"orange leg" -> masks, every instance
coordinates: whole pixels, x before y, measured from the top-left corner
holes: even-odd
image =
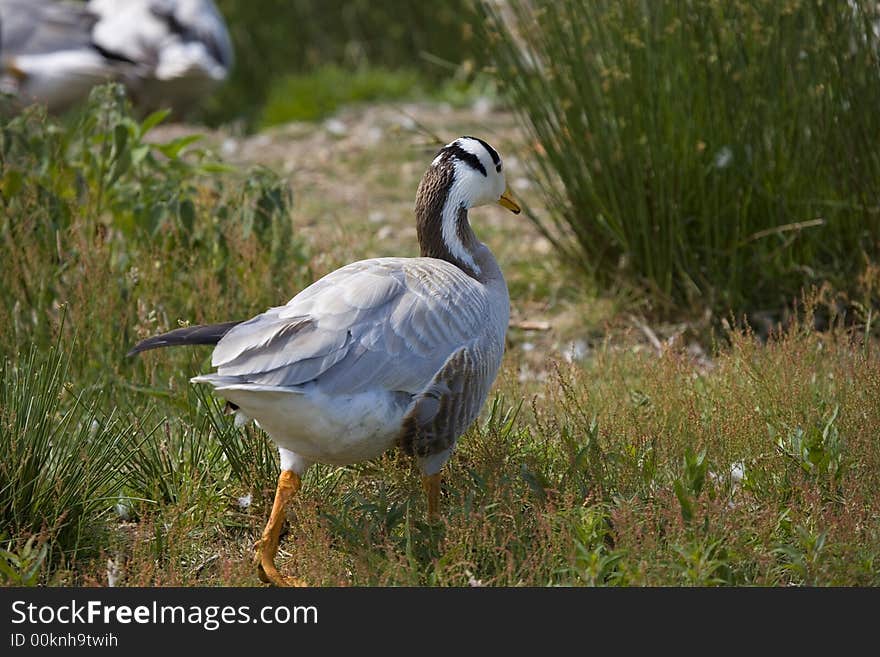
[[[422,485],[427,497],[428,513],[428,520],[434,522],[440,520],[439,511],[439,500],[441,476],[439,472],[432,475],[424,475],[422,478]]]
[[[300,478],[295,472],[288,470],[283,470],[279,476],[276,492],[270,516],[261,538],[256,545],[255,561],[258,571],[258,575],[262,581],[279,586],[304,586],[304,582],[291,578],[287,578],[281,575],[275,566],[274,561],[278,549],[280,535],[284,519],[284,511],[288,502],[300,488],[301,484]]]

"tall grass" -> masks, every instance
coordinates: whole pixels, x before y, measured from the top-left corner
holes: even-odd
[[[598,0],[516,1],[482,4],[499,77],[533,142],[535,174],[545,186],[550,216],[536,219],[564,255],[603,280],[624,279],[646,288],[660,309],[747,311],[781,307],[808,284],[829,281],[843,290],[854,290],[857,275],[880,252],[880,148],[880,58],[872,23],[877,14],[872,2],[741,0],[620,1]]]
[[[732,331],[710,360],[695,364],[684,349],[666,345],[660,355],[608,341],[581,364],[547,366],[546,380],[528,381],[517,348],[508,352],[493,399],[444,469],[441,524],[427,523],[425,498],[413,462],[394,453],[355,466],[311,468],[290,510],[291,523],[278,558],[280,568],[317,585],[562,585],[879,584],[880,542],[880,360],[869,330],[857,332],[829,311],[830,330],[810,332],[810,316],[763,344],[747,332]],[[209,367],[207,348],[163,350],[126,361],[124,354],[137,338],[185,323],[249,317],[311,281],[306,250],[287,215],[291,198],[287,186],[266,171],[238,172],[218,167],[193,143],[156,144],[143,138],[149,124],[132,120],[116,92],[103,90],[86,116],[64,125],[32,113],[0,126],[0,275],[0,351],[0,580],[10,584],[106,584],[108,558],[119,584],[254,585],[253,544],[265,523],[278,463],[270,441],[256,429],[240,431],[211,394],[190,388],[188,377]],[[837,307],[831,296],[805,300],[804,307]]]
[[[45,351],[34,345],[14,359],[7,357],[0,370],[0,515],[4,531],[15,537],[39,535],[41,543],[60,549],[64,558],[75,559],[77,550],[96,547],[88,540],[96,522],[108,513],[123,482],[119,468],[132,452],[134,443],[133,428],[117,413],[102,413],[98,390],[84,391],[69,385],[69,356],[57,344]]]
[[[47,570],[107,547],[105,530],[120,497],[123,512],[152,514],[158,506],[195,498],[200,502],[263,487],[262,475],[278,467],[262,436],[246,443],[228,419],[193,410],[201,403],[194,397],[177,398],[166,389],[169,379],[184,383],[197,365],[191,352],[171,353],[162,361],[126,360],[124,354],[140,337],[177,326],[179,321],[205,321],[248,316],[274,302],[308,278],[306,258],[288,220],[293,195],[286,183],[264,168],[238,172],[220,164],[190,136],[162,142],[148,139],[149,132],[166,117],[160,112],[138,122],[132,117],[120,87],[97,88],[83,112],[60,123],[34,108],[0,124],[0,333],[2,372],[0,407],[0,517],[4,539],[12,542],[4,553],[6,580],[31,582],[32,557],[48,549]]]
[[[531,398],[515,380],[516,358],[502,371],[500,387],[481,421],[464,436],[444,472],[443,521],[439,528],[424,523],[424,500],[414,471],[394,455],[347,471],[312,471],[291,513],[295,518],[281,566],[313,583],[371,585],[877,585],[880,554],[878,511],[880,406],[875,402],[880,382],[876,344],[853,349],[853,335],[837,324],[826,334],[812,332],[809,317],[765,343],[747,332],[731,332],[709,370],[698,369],[683,350],[668,348],[659,357],[651,352],[602,347],[583,365],[559,365]]]

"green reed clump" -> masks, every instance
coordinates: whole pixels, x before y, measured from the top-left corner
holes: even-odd
[[[57,549],[64,557],[73,558],[81,548],[95,547],[89,531],[111,508],[122,483],[119,466],[130,456],[134,445],[132,426],[116,412],[102,413],[99,390],[81,391],[69,384],[69,356],[58,344],[44,351],[35,344],[25,352],[4,361],[0,367],[0,515],[4,531],[17,539],[39,535],[41,544]]]
[[[180,392],[186,398],[175,404],[177,418],[157,414],[155,406],[148,409],[134,405],[126,411],[128,415],[137,418],[137,441],[132,456],[123,466],[126,495],[132,499],[160,505],[171,505],[216,495],[228,486],[235,486],[237,490],[261,494],[266,487],[273,488],[278,473],[277,450],[264,435],[242,431],[224,411],[224,402],[198,386]]]
[[[512,1],[502,6],[484,2],[485,38],[491,40],[500,81],[534,143],[533,169],[545,188],[551,216],[535,219],[564,255],[604,281],[625,280],[650,290],[656,307],[745,311],[781,307],[807,284],[829,280],[841,290],[852,290],[856,277],[880,251],[880,148],[880,57],[874,3],[758,0],[715,1],[565,0],[549,2]]]

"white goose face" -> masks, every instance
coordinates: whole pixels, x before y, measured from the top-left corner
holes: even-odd
[[[470,207],[498,203],[515,213],[519,213],[520,208],[512,199],[507,189],[502,161],[498,152],[482,139],[464,136],[446,145],[434,160],[433,165],[438,163],[446,157],[455,164],[455,185],[460,187],[469,201]]]

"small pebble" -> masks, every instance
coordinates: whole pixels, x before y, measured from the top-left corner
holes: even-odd
[[[324,126],[325,130],[332,135],[337,137],[341,137],[347,134],[348,130],[346,125],[340,119],[332,118],[325,121]]]
[[[226,138],[222,143],[221,148],[221,152],[226,156],[231,156],[235,154],[238,150],[239,146],[237,140],[232,138]]]

